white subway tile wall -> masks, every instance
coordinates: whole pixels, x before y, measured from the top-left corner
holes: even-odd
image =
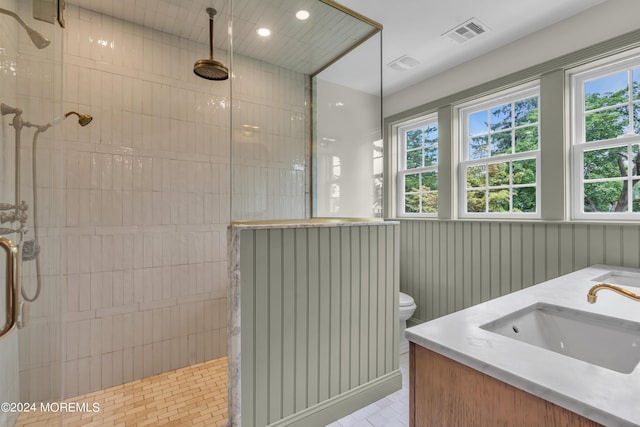
[[[211,82],[197,78],[192,71],[193,63],[207,52],[204,45],[67,4],[64,49],[64,110],[92,114],[95,120],[83,128],[72,117],[64,121],[64,183],[57,179],[55,161],[41,165],[41,186],[65,190],[63,247],[45,246],[42,251],[58,253],[58,262],[65,262],[62,287],[63,323],[64,397],[70,397],[226,355],[227,229],[230,219],[230,110],[229,82]],[[240,166],[234,172],[234,217],[238,219],[303,217],[308,196],[305,171],[308,160],[307,80],[305,76],[246,58],[235,58],[234,113],[243,118],[234,123],[234,138],[239,143],[233,161]],[[31,369],[23,371],[22,397],[29,400],[39,394],[38,355],[29,347]],[[49,205],[56,202],[53,191],[39,202],[44,224],[55,224],[55,218],[47,218]],[[32,328],[24,332],[29,346],[43,340],[57,340]],[[218,59],[226,55],[216,50]]]

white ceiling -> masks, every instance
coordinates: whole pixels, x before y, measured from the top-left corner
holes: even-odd
[[[337,0],[342,4],[384,25],[383,36],[383,94],[389,95],[460,64],[574,15],[603,2],[605,0],[450,0],[446,1],[398,0],[392,2],[380,0]],[[440,35],[471,18],[476,18],[491,30],[475,39],[460,44]],[[396,71],[385,65],[404,55],[408,55],[420,61],[419,65],[407,71]],[[375,83],[364,82],[362,74],[357,78],[363,90]]]
[[[382,24],[383,94],[389,95],[578,13],[606,0],[450,0],[446,1],[402,0],[389,1],[377,0],[336,0],[341,4]],[[234,0],[234,49],[247,51],[243,53],[267,61],[274,58],[294,70],[310,73],[333,56],[332,51],[342,51],[369,30],[367,26],[347,17],[316,0]],[[229,46],[224,22],[229,13],[228,0],[66,0],[70,3],[203,43],[208,45],[208,17],[203,9],[211,6],[217,8],[216,48]],[[341,61],[322,73],[321,77],[371,93],[379,93],[380,66],[378,60],[380,49],[379,36],[366,43]],[[304,45],[305,37],[297,28],[298,23],[289,23],[289,10],[296,10],[301,7],[311,9],[323,18],[312,25],[314,34],[319,31],[327,33],[318,42]],[[471,18],[475,18],[488,27],[489,31],[475,39],[459,44],[441,35]],[[255,29],[264,22],[284,28],[280,50],[271,50],[265,42],[255,41]],[[407,54],[421,63],[408,71],[395,71],[385,64]],[[278,36],[274,34],[272,42],[276,42]],[[203,57],[209,51],[203,48]]]
[[[214,40],[218,58],[224,62],[218,49],[230,50],[229,27],[231,22],[233,37],[233,52],[304,74],[313,74],[325,66],[372,31],[372,26],[318,0],[223,0],[65,0],[71,4],[143,26],[208,45],[209,41],[209,17],[205,9],[212,6],[217,12],[214,18]],[[309,11],[312,17],[305,21],[296,20],[295,13],[301,9]],[[267,37],[259,37],[255,32],[262,27],[268,28],[273,32]],[[208,49],[203,46],[203,58],[208,57]]]

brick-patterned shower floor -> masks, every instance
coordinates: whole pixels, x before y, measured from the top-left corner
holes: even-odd
[[[180,426],[197,427],[224,426],[227,422],[228,395],[227,388],[227,357],[195,365],[72,398],[68,402],[88,403],[90,407],[94,402],[100,404],[100,411],[95,413],[64,413],[63,418],[63,427],[94,426],[98,427],[123,426],[127,427],[142,426]],[[59,426],[61,413],[49,412],[45,413],[21,413],[15,427],[36,427]]]

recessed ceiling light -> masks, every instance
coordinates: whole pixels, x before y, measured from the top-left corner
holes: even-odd
[[[271,33],[271,31],[267,28],[260,28],[257,30],[257,34],[263,37],[268,37]]]
[[[308,11],[304,10],[299,10],[296,14],[296,18],[300,20],[305,20],[309,18],[310,14]]]

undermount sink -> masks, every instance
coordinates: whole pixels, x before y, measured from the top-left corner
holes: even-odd
[[[602,282],[617,285],[629,286],[636,287],[640,287],[640,274],[631,272],[623,271],[618,271],[614,270],[608,272],[591,280],[598,283]]]
[[[510,338],[625,374],[631,373],[640,361],[640,323],[615,318],[543,303],[537,303],[480,326],[481,328]]]

